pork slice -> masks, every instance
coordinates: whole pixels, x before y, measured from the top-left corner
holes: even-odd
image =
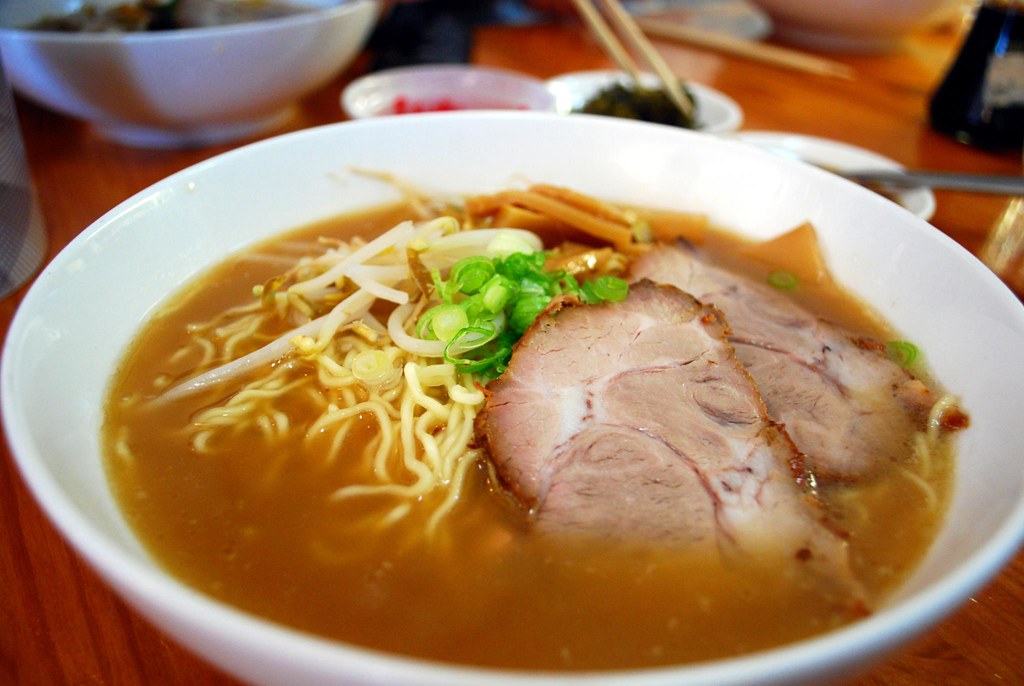
[[[675,286],[724,311],[731,328],[729,340],[756,383],[775,422],[783,424],[817,479],[852,481],[863,480],[881,472],[886,464],[907,456],[915,432],[922,428],[937,397],[926,385],[889,359],[881,343],[867,340],[813,314],[776,289],[710,264],[688,245],[679,243],[656,247],[632,263],[630,276]]]
[[[533,512],[533,525],[547,534],[608,538],[680,546],[705,546],[723,556],[776,555],[851,593],[857,585],[850,570],[844,540],[824,524],[824,510],[806,487],[802,459],[783,429],[770,422],[755,386],[725,338],[726,326],[719,312],[675,288],[639,281],[623,303],[565,307],[538,319],[516,346],[507,371],[489,385],[485,406],[477,420],[478,437],[488,450],[502,480]]]

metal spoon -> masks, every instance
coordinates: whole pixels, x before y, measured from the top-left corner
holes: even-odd
[[[1024,195],[1024,176],[984,175],[953,172],[930,172],[910,170],[902,171],[878,170],[843,170],[835,172],[846,178],[865,185],[876,184],[884,184],[903,187],[929,187],[935,189],[955,190],[1004,195]]]

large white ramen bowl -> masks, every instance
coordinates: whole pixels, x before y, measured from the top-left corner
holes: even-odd
[[[128,602],[178,641],[233,675],[254,683],[483,686],[552,684],[652,686],[656,684],[828,683],[857,673],[949,614],[992,577],[1017,550],[1024,531],[1024,423],[1018,419],[1024,396],[1024,307],[981,263],[921,219],[867,190],[803,163],[782,159],[742,143],[667,127],[603,117],[490,112],[368,119],[290,134],[223,154],[167,178],[116,207],[83,232],[41,273],[16,315],[5,346],[0,381],[5,427],[18,467],[41,506],[70,543]],[[99,440],[103,398],[113,370],[140,325],[168,295],[230,253],[284,230],[398,197],[390,186],[345,172],[350,167],[388,171],[432,193],[487,192],[526,180],[562,184],[612,200],[704,212],[717,224],[754,237],[766,238],[810,219],[817,227],[833,273],[922,346],[935,373],[971,414],[973,425],[959,436],[960,469],[946,523],[926,559],[901,590],[872,616],[844,629],[775,650],[692,666],[612,673],[563,675],[498,672],[416,661],[323,640],[252,617],[186,587],[154,564],[124,521],[104,477]]]
[[[157,148],[197,147],[238,140],[276,129],[289,121],[299,99],[325,84],[354,60],[375,26],[381,7],[379,0],[293,0],[292,4],[309,7],[310,11],[286,17],[219,26],[131,33],[66,33],[22,28],[46,16],[63,14],[83,3],[70,0],[0,0],[0,49],[7,78],[21,95],[49,109],[90,123],[100,136],[129,146]],[[123,4],[123,0],[93,0],[90,4],[101,7]]]

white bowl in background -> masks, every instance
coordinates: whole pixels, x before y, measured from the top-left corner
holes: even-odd
[[[465,65],[444,64],[401,67],[375,72],[356,79],[342,91],[341,107],[349,118],[354,119],[387,115],[449,110],[528,110],[549,111],[554,108],[554,99],[541,80],[528,75],[502,69]]]
[[[830,51],[873,52],[890,51],[897,47],[905,36],[914,31],[926,29],[954,18],[964,7],[962,0],[751,0],[753,4],[768,14],[774,27],[774,35],[783,40],[811,48]]]
[[[34,496],[60,532],[118,593],[170,636],[229,673],[253,683],[473,686],[632,686],[832,683],[861,671],[951,613],[994,576],[1019,547],[1024,533],[1024,425],[1017,416],[1024,397],[1024,310],[1015,296],[975,258],[928,223],[863,188],[807,164],[779,158],[744,143],[668,127],[599,116],[512,112],[459,112],[345,122],[276,137],[222,154],[162,180],[114,208],[80,234],[45,268],[22,302],[7,335],[0,374],[4,426],[17,467]],[[414,660],[324,640],[262,620],[211,599],[170,576],[143,551],[116,505],[105,477],[99,446],[103,404],[113,370],[145,318],[182,285],[235,251],[291,228],[400,197],[393,187],[344,171],[350,167],[387,171],[429,193],[487,193],[524,180],[566,185],[613,201],[707,213],[714,223],[753,238],[767,238],[807,220],[815,223],[832,273],[923,348],[935,375],[971,414],[972,426],[957,436],[960,464],[946,521],[925,560],[900,590],[871,616],[828,634],[765,652],[688,666],[604,673],[562,674],[483,670]]]
[[[131,146],[165,148],[193,147],[228,142],[265,132],[283,124],[294,111],[295,103],[304,95],[327,83],[355,58],[376,23],[380,10],[380,0],[304,0],[312,11],[280,18],[221,26],[132,33],[69,33],[20,29],[47,15],[61,14],[70,7],[66,0],[4,0],[0,5],[0,49],[7,78],[21,95],[57,112],[90,122],[101,136]],[[96,6],[118,4],[118,0],[101,0]]]
[[[625,72],[612,70],[595,70],[565,73],[547,80],[547,87],[555,95],[557,111],[564,113],[572,113],[578,110],[602,89],[617,83],[628,83],[632,80]],[[741,107],[730,97],[708,86],[693,82],[685,82],[686,86],[692,94],[697,108],[697,130],[707,133],[727,133],[735,131],[743,124],[743,113]],[[661,82],[655,74],[645,73],[640,75],[640,84],[652,88],[661,88]]]
[[[799,160],[833,171],[844,172],[872,170],[901,171],[905,168],[894,160],[869,150],[838,141],[819,137],[783,132],[759,131],[742,131],[733,134],[733,138],[759,147],[773,154],[791,159]],[[920,187],[900,188],[892,192],[892,200],[927,221],[932,217],[936,208],[935,194],[928,188]]]

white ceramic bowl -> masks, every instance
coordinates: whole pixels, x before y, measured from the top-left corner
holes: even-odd
[[[101,136],[127,145],[147,147],[192,147],[232,141],[273,129],[287,120],[299,98],[328,82],[353,60],[368,38],[380,12],[379,0],[301,0],[315,11],[281,18],[225,26],[138,33],[67,33],[19,29],[45,16],[63,13],[76,4],[63,0],[4,0],[0,5],[0,50],[8,80],[25,97],[61,113],[90,122]],[[119,0],[98,0],[95,6],[118,4]]]
[[[775,157],[750,145],[674,128],[603,117],[511,112],[455,113],[369,119],[298,132],[239,148],[171,176],[119,205],[91,225],[48,265],[27,294],[9,330],[0,371],[0,397],[8,440],[22,476],[56,527],[113,588],[166,633],[231,674],[254,683],[483,686],[512,685],[632,686],[832,683],[874,662],[949,614],[991,578],[1019,547],[1024,529],[1024,423],[1018,419],[1024,396],[1024,308],[989,270],[934,227],[867,190],[811,166]],[[344,171],[351,166],[391,172],[429,192],[489,192],[523,179],[562,184],[612,200],[704,212],[717,224],[762,239],[808,220],[815,223],[834,274],[924,348],[934,372],[971,414],[973,426],[959,435],[959,468],[947,520],[923,564],[893,598],[869,618],[820,637],[762,653],[686,667],[597,674],[533,674],[470,669],[406,659],[323,640],[264,621],[216,602],[167,575],[144,553],[115,504],[101,466],[99,435],[104,395],[113,370],[141,323],[164,298],[226,255],[283,230],[398,197],[390,187]]]
[[[595,70],[589,71],[572,72],[554,77],[547,81],[547,88],[555,95],[557,111],[564,113],[571,113],[579,109],[602,89],[617,83],[629,83],[630,77],[623,72],[612,70]],[[732,98],[704,84],[689,82],[685,84],[692,94],[697,107],[697,130],[708,133],[729,133],[739,129],[743,121],[743,110]],[[645,73],[640,75],[640,84],[650,88],[661,88],[661,82],[655,74]]]
[[[343,90],[341,100],[342,109],[352,119],[437,110],[491,110],[496,109],[549,111],[554,109],[554,97],[546,90],[544,82],[528,75],[501,69],[451,64],[402,67],[372,73],[355,80]]]
[[[908,33],[928,28],[953,17],[965,4],[960,0],[780,0],[752,0],[753,4],[765,11],[772,20],[776,36],[784,40],[812,48],[831,51],[882,52],[894,49]]]

